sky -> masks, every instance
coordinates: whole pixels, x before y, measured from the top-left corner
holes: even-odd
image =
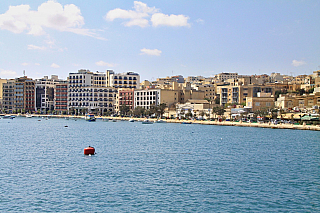
[[[209,77],[222,72],[236,72],[242,75],[281,73],[287,75],[311,74],[320,68],[320,0],[248,0],[244,1],[228,0],[163,0],[159,1],[151,0],[136,1],[122,0],[98,0],[90,1],[68,0],[11,0],[0,2],[0,79],[22,77],[24,71],[27,76],[33,78],[41,78],[45,76],[58,75],[60,79],[66,79],[69,73],[74,73],[81,69],[103,72],[113,70],[117,73],[132,71],[140,74],[141,81],[176,75]]]

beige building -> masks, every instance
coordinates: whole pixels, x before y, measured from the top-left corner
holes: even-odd
[[[3,84],[6,83],[7,83],[7,79],[0,79],[0,101],[3,97]]]
[[[246,107],[251,108],[251,112],[252,110],[253,112],[259,110],[273,109],[275,105],[274,104],[274,97],[270,97],[272,96],[268,93],[258,93],[257,97],[247,97],[246,100]]]
[[[312,108],[314,106],[320,106],[320,93],[313,93],[311,94],[299,96],[296,96],[295,99],[294,105],[300,108]]]
[[[212,107],[208,101],[206,100],[201,100],[191,99],[193,100],[188,100],[186,103],[182,104],[177,104],[176,107],[176,117],[185,117],[185,115],[189,112],[193,113],[192,114],[192,117],[198,117],[203,115],[206,117],[210,117],[210,112],[211,114],[210,108]]]
[[[275,107],[279,108],[280,109],[292,109],[296,106],[294,106],[295,101],[295,97],[291,94],[285,94],[287,95],[280,94],[277,100],[276,102],[275,100]]]
[[[204,99],[205,99],[213,101],[215,99],[216,95],[216,85],[214,84],[202,84],[200,85],[192,84],[192,89],[193,87],[196,91],[200,91],[204,92]]]
[[[260,85],[247,85],[243,86],[238,84],[238,82],[234,82],[236,83],[232,83],[223,85],[218,85],[217,88],[217,92],[220,96],[220,105],[233,104],[240,104],[246,102],[246,98],[249,97],[254,97],[252,98],[259,97],[256,95],[260,92],[265,93],[269,93],[272,97],[274,94],[274,89],[272,86]]]
[[[221,81],[224,81],[228,79],[237,79],[238,77],[238,73],[220,73],[216,75],[216,78]]]

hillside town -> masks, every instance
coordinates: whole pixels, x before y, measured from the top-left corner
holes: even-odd
[[[276,73],[257,75],[241,75],[237,73],[220,73],[212,77],[194,76],[185,77],[181,75],[159,78],[154,81],[140,81],[140,75],[134,72],[116,73],[112,70],[92,72],[88,70],[82,69],[70,74],[65,81],[56,75],[48,76],[38,79],[33,79],[26,76],[13,79],[0,79],[0,110],[2,114],[27,114],[25,113],[68,115],[83,115],[87,113],[92,113],[98,116],[161,117],[179,119],[207,119],[257,122],[271,119],[283,122],[306,122],[319,125],[320,87],[320,70],[315,71],[311,74],[307,75],[290,76]]]

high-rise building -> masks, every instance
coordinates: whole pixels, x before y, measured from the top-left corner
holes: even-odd
[[[28,77],[26,76],[18,78],[15,79],[14,92],[14,107],[12,108],[18,112],[23,112],[23,111],[32,113],[36,110],[35,105],[35,81],[30,78],[26,78]]]

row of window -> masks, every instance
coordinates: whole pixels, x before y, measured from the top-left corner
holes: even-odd
[[[131,78],[133,77],[131,77],[127,78],[126,76],[122,78],[122,76],[117,77],[119,76],[114,76],[114,79],[118,79],[129,80],[127,79],[132,80],[137,80],[136,77]]]
[[[136,92],[137,97],[138,96],[147,95],[156,95],[156,91],[151,91],[149,92]],[[159,95],[159,92],[158,93]]]

